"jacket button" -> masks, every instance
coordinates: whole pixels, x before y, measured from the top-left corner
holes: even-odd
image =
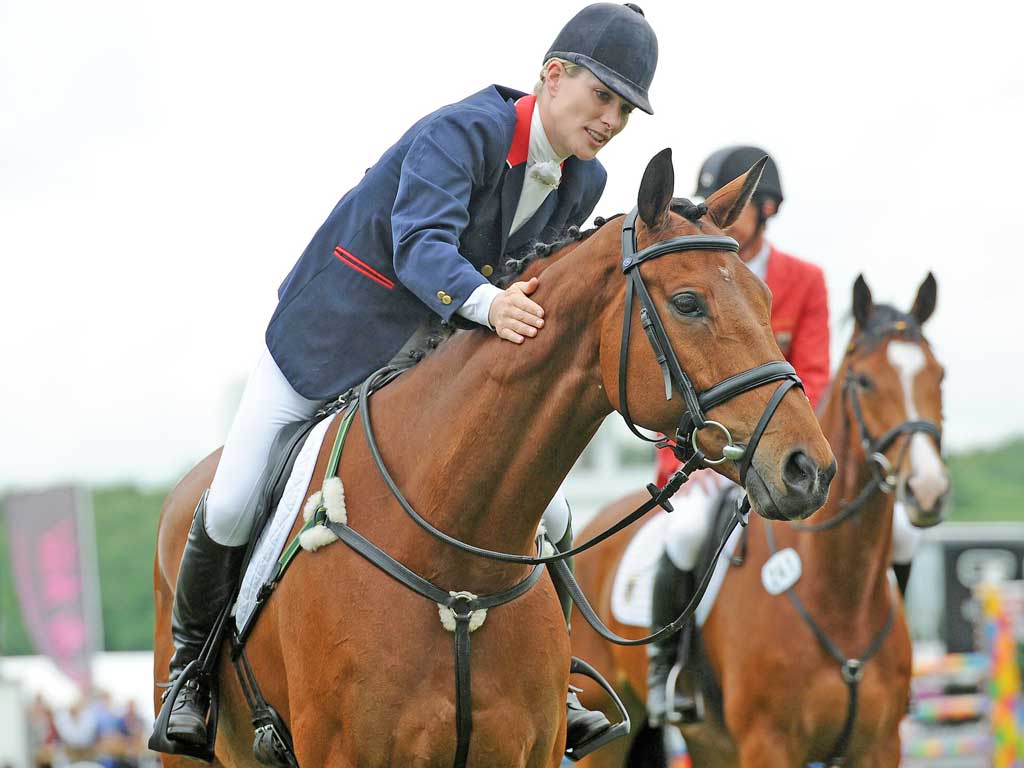
[[[452,303],[452,297],[446,294],[441,300],[443,304],[448,305]]]
[[[489,277],[493,274],[494,270],[493,266],[488,264],[481,267],[481,272],[485,277]]]

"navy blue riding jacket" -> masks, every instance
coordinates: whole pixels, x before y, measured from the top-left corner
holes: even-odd
[[[310,399],[325,399],[356,385],[374,370],[390,361],[432,312],[448,321],[478,286],[499,276],[505,256],[534,240],[551,241],[589,217],[603,191],[607,173],[597,160],[566,159],[559,188],[551,192],[537,211],[511,238],[509,232],[521,193],[527,159],[533,98],[500,86],[490,86],[464,100],[442,108],[416,122],[337,204],[279,288],[279,302],[266,331],[267,348],[296,392]]]

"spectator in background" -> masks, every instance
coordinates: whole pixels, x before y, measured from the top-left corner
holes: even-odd
[[[146,744],[152,725],[152,718],[145,718],[139,712],[134,700],[129,700],[121,716],[121,731],[134,754],[140,754],[148,751]]]
[[[121,722],[113,706],[110,692],[96,690],[90,705],[90,709],[95,717],[97,732],[97,738],[101,739],[113,735],[120,735]]]
[[[87,706],[83,700],[78,700],[70,708],[56,712],[54,720],[56,730],[68,759],[72,762],[90,759],[98,737],[98,730],[96,717],[91,707]]]

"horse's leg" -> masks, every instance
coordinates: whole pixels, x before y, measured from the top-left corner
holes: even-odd
[[[866,768],[898,768],[901,756],[901,744],[898,726],[885,734],[880,734],[872,747],[865,755],[863,759],[857,761],[856,765]]]
[[[739,765],[743,768],[792,768],[805,764],[795,747],[783,735],[766,723],[755,723],[742,734],[739,746]]]
[[[686,726],[682,729],[691,763],[694,768],[738,768],[739,758],[735,744],[714,711],[709,708],[705,722]]]
[[[565,732],[564,727],[560,731],[558,738],[556,738],[550,753],[545,760],[539,761],[537,764],[542,765],[546,768],[558,768],[563,764],[564,754]],[[531,759],[531,765],[535,764]]]
[[[633,741],[632,734],[622,738],[608,744],[580,760],[577,765],[583,768],[622,768],[627,765],[626,761]]]
[[[297,762],[301,766],[329,766],[333,768],[356,768],[356,763],[353,755],[347,753],[347,749],[339,735],[332,735],[325,738],[318,738],[314,735],[318,732],[323,735],[323,721],[311,729],[304,727],[301,723],[296,725],[292,733],[293,737]]]

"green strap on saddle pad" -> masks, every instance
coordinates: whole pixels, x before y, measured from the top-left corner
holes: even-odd
[[[284,550],[278,561],[278,568],[271,583],[275,584],[280,581],[291,562],[298,553],[301,547],[299,542],[301,534],[317,525],[324,525],[326,521],[326,509],[321,502],[311,519],[306,522]],[[349,430],[358,409],[350,405],[342,418],[330,455],[324,478],[324,482],[336,474],[342,451]]]

